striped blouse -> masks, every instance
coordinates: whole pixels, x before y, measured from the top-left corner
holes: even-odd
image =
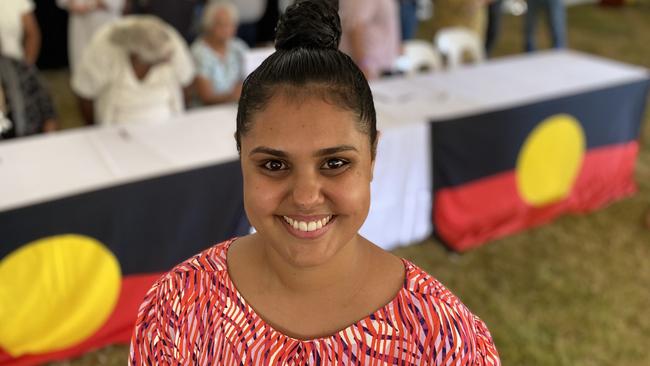
[[[226,253],[233,240],[229,240],[205,251],[180,264],[156,282],[147,294],[140,309],[131,344],[129,361],[130,365],[334,365],[500,365],[498,354],[488,329],[480,319],[474,315],[443,285],[415,265],[405,260],[406,275],[403,287],[392,301],[369,316],[328,337],[303,341],[289,337],[274,329],[258,316],[237,290],[227,271]]]

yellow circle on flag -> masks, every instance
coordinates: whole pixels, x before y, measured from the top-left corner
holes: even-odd
[[[104,324],[116,305],[121,285],[121,273],[118,261],[106,247],[93,238],[77,235],[60,235],[37,240],[19,248],[0,261],[0,346],[14,358],[24,354],[35,354],[49,352],[67,348],[84,340],[93,334]]]
[[[550,117],[541,122],[529,135],[521,148],[516,165],[516,181],[518,190],[521,197],[526,203],[537,207],[556,202],[564,198],[570,193],[581,168],[585,150],[585,135],[580,123],[572,116],[565,114],[559,114]]]

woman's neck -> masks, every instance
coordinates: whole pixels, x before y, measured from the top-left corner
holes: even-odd
[[[354,292],[356,288],[360,286],[369,270],[368,255],[368,246],[363,238],[357,235],[326,262],[315,266],[303,267],[294,265],[286,260],[270,246],[266,246],[261,259],[264,270],[267,274],[268,285],[281,291],[300,296],[321,295],[330,291],[340,293],[343,287],[348,287],[349,292]]]

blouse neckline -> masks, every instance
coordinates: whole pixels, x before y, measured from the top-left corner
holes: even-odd
[[[403,264],[405,275],[403,285],[393,298],[387,303],[370,314],[339,330],[327,336],[312,338],[304,340],[298,339],[285,334],[273,327],[264,320],[247,301],[237,288],[228,271],[227,258],[228,250],[232,243],[239,238],[234,238],[224,243],[222,256],[224,263],[224,273],[227,286],[233,289],[238,301],[244,305],[246,313],[258,320],[262,327],[269,330],[273,335],[277,335],[285,338],[290,341],[297,343],[317,343],[333,341],[336,336],[346,339],[351,335],[355,335],[354,329],[357,328],[367,321],[384,318],[384,314],[389,314],[390,318],[390,323],[394,323],[397,319],[394,319],[392,309],[396,307],[400,300],[407,296],[409,290],[408,286],[410,277],[415,268],[414,265],[404,258],[400,258]],[[397,327],[394,332],[398,332]]]

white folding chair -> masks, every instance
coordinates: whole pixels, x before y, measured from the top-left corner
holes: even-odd
[[[451,27],[445,28],[438,31],[434,39],[434,43],[440,52],[446,59],[446,66],[451,69],[459,67],[463,62],[465,53],[468,53],[473,62],[481,62],[485,59],[484,48],[483,44],[479,36],[471,30],[463,27]]]
[[[395,69],[409,76],[413,75],[422,70],[431,71],[436,71],[442,69],[442,60],[440,55],[431,43],[421,40],[410,40],[403,43],[404,54],[396,60]]]

